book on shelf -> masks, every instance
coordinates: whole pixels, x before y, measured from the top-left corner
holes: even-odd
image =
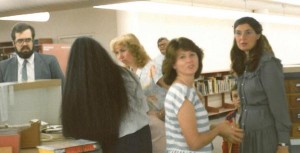
[[[205,77],[196,80],[196,84],[195,84],[198,90],[204,95],[219,94],[219,93],[230,92],[230,91],[236,82],[235,78],[229,75],[224,75],[226,76],[209,77]]]
[[[37,146],[39,153],[102,153],[101,148],[98,142],[89,140],[82,139],[78,139],[76,140],[70,140],[60,141],[50,144]]]
[[[230,111],[234,109],[234,106],[231,101],[230,96],[230,92],[232,88],[236,83],[236,77],[229,71],[218,71],[220,72],[215,72],[203,73],[196,79],[194,80],[196,89],[203,95],[204,99],[205,107],[209,114],[209,116],[218,114]]]

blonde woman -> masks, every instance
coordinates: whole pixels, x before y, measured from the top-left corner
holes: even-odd
[[[160,73],[157,73],[157,69],[154,62],[152,62],[150,58],[147,54],[144,48],[141,44],[137,37],[134,34],[130,33],[128,34],[122,35],[112,40],[110,45],[113,52],[118,60],[122,63],[129,69],[136,74],[139,79],[146,98],[148,103],[149,109],[148,114],[150,121],[150,125],[153,147],[153,152],[158,153],[163,153],[165,150],[165,131],[163,119],[164,119],[164,104],[163,104],[165,97],[166,91],[162,88],[157,85],[157,82],[154,81],[156,77],[162,77],[160,76],[156,76]]]

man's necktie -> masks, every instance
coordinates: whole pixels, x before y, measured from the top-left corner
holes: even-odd
[[[27,63],[27,59],[26,61],[25,59],[22,65],[22,81],[27,81],[28,77],[27,79],[27,67],[26,66],[28,62]]]

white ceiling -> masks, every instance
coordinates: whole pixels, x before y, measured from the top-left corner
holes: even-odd
[[[122,0],[0,0],[0,17],[12,15],[16,15],[28,13],[33,13],[47,11],[53,11],[62,10],[73,9],[77,8],[90,7],[104,3],[112,2],[116,1],[117,2]]]
[[[133,0],[0,0],[0,17],[12,15],[15,15],[27,13],[31,13],[47,11],[51,12],[52,11],[64,10],[71,9],[87,7],[91,7],[95,5],[120,2],[131,1]],[[206,5],[215,7],[219,7],[238,10],[253,11],[261,11],[267,9],[271,13],[286,15],[293,15],[300,16],[300,6],[284,4],[276,2],[272,2],[272,0],[149,0],[152,1],[161,2],[182,4],[187,5]]]

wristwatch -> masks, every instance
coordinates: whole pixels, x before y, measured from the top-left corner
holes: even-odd
[[[285,143],[279,143],[278,146],[285,146],[283,147],[287,146],[285,147],[289,146]]]

